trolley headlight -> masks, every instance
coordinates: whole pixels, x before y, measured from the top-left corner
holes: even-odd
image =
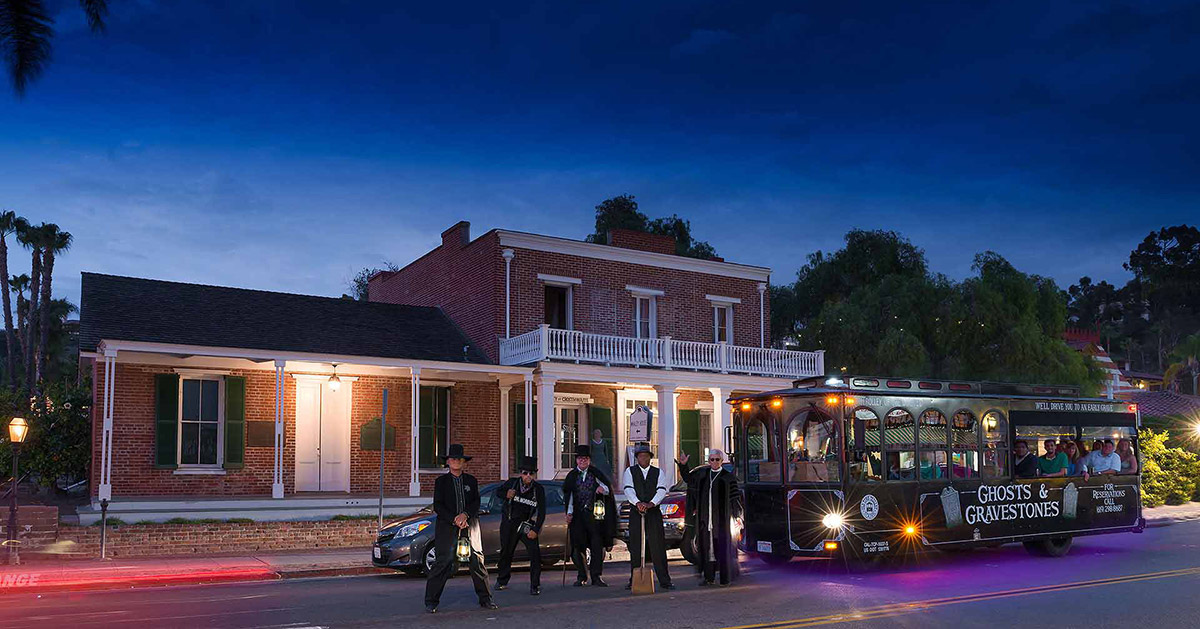
[[[827,513],[822,520],[823,525],[830,529],[837,529],[842,527],[843,523],[843,519],[841,515],[837,513]]]

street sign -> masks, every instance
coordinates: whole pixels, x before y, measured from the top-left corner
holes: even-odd
[[[653,417],[653,412],[647,406],[638,406],[630,417],[630,434],[629,438],[631,442],[648,442],[650,439]]]

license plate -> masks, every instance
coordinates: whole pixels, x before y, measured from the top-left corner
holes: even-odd
[[[761,553],[772,553],[772,543],[768,541],[757,541],[757,551]]]
[[[373,547],[373,552],[374,558],[379,559],[382,557],[382,552],[380,547],[376,546],[377,547]]]

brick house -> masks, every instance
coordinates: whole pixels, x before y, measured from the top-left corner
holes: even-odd
[[[379,497],[381,442],[386,510],[398,513],[424,505],[448,443],[460,441],[475,458],[469,467],[483,482],[508,477],[519,454],[536,452],[544,478],[562,474],[571,465],[571,448],[599,428],[617,467],[626,461],[630,413],[640,405],[657,411],[652,439],[662,460],[720,445],[731,414],[723,401],[736,391],[762,391],[786,386],[790,379],[823,373],[822,354],[768,349],[768,268],[676,256],[672,239],[617,230],[607,245],[501,230],[472,239],[465,221],[444,232],[441,245],[397,272],[383,272],[370,279],[368,302],[83,273],[81,314],[81,362],[94,373],[92,507],[79,511],[83,524],[97,518],[101,499],[108,501],[110,513],[128,521],[208,516],[295,519],[372,511]],[[379,422],[385,388],[389,403],[383,433]]]

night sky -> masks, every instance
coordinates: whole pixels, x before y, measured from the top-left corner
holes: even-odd
[[[77,302],[80,270],[337,296],[357,269],[389,260],[403,265],[438,243],[438,233],[459,219],[471,220],[475,236],[494,226],[582,239],[592,228],[594,204],[615,194],[633,193],[650,217],[679,213],[728,260],[773,267],[775,283],[790,282],[810,251],[836,249],[850,227],[896,229],[927,251],[933,270],[964,278],[976,252],[994,249],[1028,272],[1052,276],[1064,288],[1082,275],[1124,283],[1127,254],[1150,230],[1200,218],[1200,4],[1193,2],[798,2],[510,2],[289,2],[112,0],[108,33],[91,35],[74,0],[58,0],[54,62],[23,100],[0,88],[0,205],[38,221],[54,221],[77,237],[72,251],[57,262],[56,291]],[[27,253],[13,251],[9,268],[27,270]]]

